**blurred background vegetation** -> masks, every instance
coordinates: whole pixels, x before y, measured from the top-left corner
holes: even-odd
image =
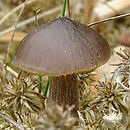
[[[52,109],[46,110],[43,113],[40,119],[46,122],[42,123],[38,120],[39,127],[35,121],[39,115],[39,111],[44,109],[45,99],[42,95],[47,84],[47,76],[44,76],[42,83],[43,87],[42,94],[39,94],[37,89],[38,85],[37,76],[33,75],[34,76],[30,75],[25,72],[22,73],[23,78],[12,80],[15,76],[14,71],[13,74],[9,72],[5,77],[5,75],[3,62],[9,46],[11,40],[13,28],[11,31],[10,27],[14,26],[18,17],[20,10],[18,10],[5,20],[2,24],[0,22],[0,99],[0,113],[4,114],[14,121],[15,121],[22,125],[26,128],[33,129],[40,129],[41,125],[45,129],[54,128],[52,129],[57,130],[57,127],[55,126],[55,122],[59,123],[58,118],[66,123],[65,124],[64,128],[69,129],[77,129],[81,130],[85,129],[96,130],[110,129],[114,130],[119,129],[121,130],[130,128],[129,124],[130,122],[129,116],[130,112],[129,99],[129,91],[122,89],[121,85],[114,83],[111,75],[108,81],[102,82],[102,75],[100,78],[100,74],[106,74],[108,78],[113,71],[114,75],[117,71],[114,66],[111,70],[110,68],[110,64],[115,64],[122,69],[119,71],[122,82],[129,88],[130,68],[130,52],[129,48],[122,52],[121,53],[120,48],[125,49],[125,43],[127,42],[127,46],[130,47],[130,39],[129,41],[130,33],[128,36],[124,33],[130,32],[130,17],[127,17],[103,23],[96,26],[91,26],[99,33],[109,42],[112,49],[116,51],[115,47],[119,47],[119,49],[116,49],[120,52],[117,56],[113,51],[112,56],[114,60],[110,60],[109,64],[102,66],[105,67],[89,74],[81,75],[78,76],[79,81],[80,97],[80,117],[82,129],[81,127],[72,128],[75,124],[75,119],[71,117],[70,113],[70,109],[67,110],[65,117],[62,115],[58,115],[59,113],[63,113],[63,109],[52,105]],[[8,63],[11,57],[13,57],[15,49],[18,44],[23,38],[26,34],[39,25],[39,26],[52,20],[59,16],[61,16],[63,0],[35,0],[35,1],[25,6],[24,10],[19,18],[17,25],[21,22],[27,23],[25,21],[30,18],[34,17],[32,22],[16,28],[14,37],[9,54]],[[130,4],[129,0],[74,0],[70,0],[70,4],[71,18],[82,23],[87,25],[95,21],[114,16],[117,16],[121,14],[130,12]],[[9,13],[15,8],[21,5],[26,0],[0,0],[0,21]],[[10,128],[16,129],[16,127],[11,123],[0,117],[0,128],[3,129]],[[47,14],[47,12],[54,8],[61,8],[57,11],[52,10],[52,13],[41,18],[36,21],[35,17],[41,14]],[[10,65],[10,67],[17,72],[18,74],[20,70]],[[111,116],[115,117],[115,121],[111,122],[108,117],[112,118]],[[122,60],[118,61],[119,55],[122,57]],[[122,34],[125,38],[122,44]],[[60,128],[64,130],[63,128],[63,124],[60,124]],[[66,15],[68,18],[68,10],[66,10]],[[120,74],[120,72],[124,71],[124,75]],[[56,114],[52,115],[56,108]],[[117,1],[118,6],[114,5]],[[112,109],[117,108],[116,112]],[[69,119],[73,119],[74,121],[70,121]],[[112,123],[115,125],[109,125]],[[127,38],[129,42],[126,41]],[[104,9],[104,12],[101,10]],[[108,106],[105,104],[109,104]],[[49,121],[50,125],[48,123]]]

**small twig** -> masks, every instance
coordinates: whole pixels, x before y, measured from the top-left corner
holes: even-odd
[[[85,11],[84,16],[85,14],[85,19],[84,19],[86,24],[90,23],[90,18],[92,17],[92,13],[94,4],[94,1],[92,0],[85,0],[84,3],[85,1],[84,5],[85,3],[84,13]]]
[[[23,5],[23,7],[22,7],[20,12],[17,18],[15,23],[14,28],[12,35],[11,40],[8,47],[7,53],[5,57],[5,64],[7,64],[7,62],[10,52],[13,41],[16,28],[17,28],[17,24],[19,20],[19,18],[20,18],[25,7],[27,2],[27,0],[26,0]],[[5,67],[6,67],[6,66],[5,65]]]
[[[19,74],[18,72],[18,76],[17,79],[21,79],[23,70],[20,70]]]
[[[0,118],[1,117],[9,122],[14,125],[14,126],[20,130],[24,130],[24,127],[23,126],[19,124],[15,121],[8,117],[2,114],[0,114]]]
[[[130,16],[130,12],[128,13],[117,16],[108,18],[101,20],[88,24],[88,27],[101,23],[113,20],[125,17]]]
[[[18,73],[13,70],[13,69],[8,66],[6,68],[7,72],[8,71],[16,77],[18,77]],[[3,68],[5,68],[5,65],[2,59],[0,59],[0,63],[1,63]]]
[[[37,16],[37,19],[40,19],[52,14],[61,10],[62,10],[62,6],[57,6],[59,7],[56,7],[47,11],[42,13]],[[32,17],[27,19],[23,21],[18,23],[17,25],[17,29],[31,23],[35,21],[35,16]],[[11,27],[5,30],[0,32],[0,36],[4,36],[3,35],[10,32],[14,30],[14,26],[11,26]]]
[[[69,18],[71,18],[71,14],[70,5],[70,0],[67,0],[67,4],[68,14]]]
[[[21,4],[12,10],[6,15],[5,14],[5,18],[4,16],[0,21],[0,26],[11,16],[16,12],[22,8],[25,3],[23,3]],[[29,0],[28,2],[27,0],[27,5],[32,3],[38,0]]]
[[[40,11],[40,10],[39,8],[36,12],[35,17],[36,25],[38,28],[38,24],[39,25],[37,16]]]
[[[7,71],[8,71],[16,77],[18,77],[18,73],[13,70],[13,69],[8,66],[6,67]]]

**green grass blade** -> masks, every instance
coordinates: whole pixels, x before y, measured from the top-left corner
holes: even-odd
[[[42,91],[42,77],[40,75],[38,78],[39,86],[38,90],[40,94]]]
[[[17,48],[18,44],[19,43],[16,43],[10,56],[9,61],[7,65],[8,66],[10,67],[12,63],[13,58]],[[6,71],[6,76],[8,73],[8,71]]]
[[[65,16],[66,6],[66,0],[64,0],[63,5],[62,16],[64,17]]]
[[[44,96],[45,98],[47,96],[48,88],[49,88],[50,78],[48,78],[47,84],[45,89]]]

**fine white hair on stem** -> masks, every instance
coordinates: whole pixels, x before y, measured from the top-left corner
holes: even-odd
[[[23,126],[19,124],[15,121],[6,116],[2,114],[0,114],[0,118],[1,117],[6,120],[12,124],[17,128],[20,130],[24,130],[24,127]]]
[[[11,44],[12,45],[15,32],[15,31],[17,27],[17,23],[18,23],[20,16],[21,18],[22,12],[23,12],[26,5],[27,4],[27,0],[26,0],[23,5],[17,18],[14,26],[14,31],[13,29],[11,40],[8,47],[7,53],[5,57],[5,64],[7,64],[7,62],[11,48]]]
[[[22,8],[25,3],[25,2],[21,4],[12,10],[6,15],[5,14],[5,18],[4,16],[0,21],[0,26],[11,16],[16,12]],[[38,0],[28,0],[27,3],[27,5],[37,1]]]
[[[62,6],[57,6],[59,7],[56,7],[47,11],[42,13],[38,15],[37,14],[37,19],[40,19],[52,14],[61,10],[62,10]],[[31,23],[35,21],[35,16],[32,17],[27,19],[23,21],[18,23],[17,26],[17,28],[19,28]],[[5,30],[0,32],[0,36],[2,36],[7,33],[12,32],[14,30],[14,26],[11,26],[11,27]]]

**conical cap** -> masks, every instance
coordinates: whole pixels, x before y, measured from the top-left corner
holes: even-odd
[[[91,28],[79,23],[64,17],[59,17],[53,21],[43,25],[42,26],[37,28],[28,34],[20,43],[17,49],[13,60],[13,64],[17,66],[26,71],[40,75],[42,75],[46,74],[52,76],[66,75],[69,74],[87,72],[92,70],[98,67],[103,64],[109,59],[110,55],[110,48],[108,43],[104,38]]]

